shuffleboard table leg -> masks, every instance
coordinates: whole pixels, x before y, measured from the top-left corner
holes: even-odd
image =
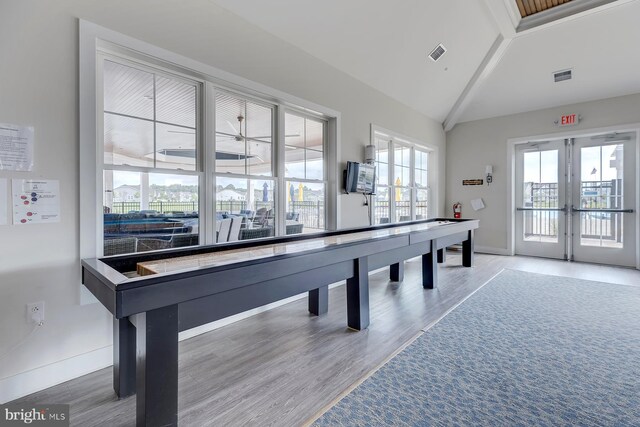
[[[346,287],[347,297],[347,309],[348,327],[352,329],[359,330],[366,329],[369,325],[370,321],[369,304],[368,267],[368,261],[367,257],[362,257],[354,260],[354,274],[352,278],[347,279]]]
[[[469,230],[468,235],[468,239],[462,242],[462,247],[463,245],[462,252],[462,263],[464,267],[472,267],[474,263],[474,230]]]
[[[324,286],[310,291],[309,292],[309,312],[315,315],[320,315],[328,313],[328,286]]]
[[[113,327],[113,384],[115,392],[120,399],[133,395],[136,391],[136,329],[131,323],[128,318],[120,319],[114,318]]]
[[[404,280],[404,261],[400,261],[399,263],[393,264],[390,265],[390,280],[400,282]]]
[[[437,255],[436,256],[437,241],[432,239],[431,244],[431,248],[428,254],[422,254],[422,276],[423,288],[428,289],[434,289],[437,285],[438,276]]]
[[[134,322],[136,327],[137,344],[136,385],[137,390],[136,403],[136,423],[137,427],[146,426],[177,426],[178,418],[178,305],[173,305],[134,315]]]
[[[446,248],[442,248],[437,251],[437,261],[438,263],[442,263],[446,262]]]

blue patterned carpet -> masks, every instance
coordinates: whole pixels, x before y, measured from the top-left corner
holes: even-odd
[[[640,288],[509,270],[505,270],[430,329],[319,418],[314,426],[640,426]]]

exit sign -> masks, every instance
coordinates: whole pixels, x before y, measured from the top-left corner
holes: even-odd
[[[559,120],[556,120],[556,124],[561,127],[566,126],[571,126],[575,125],[580,121],[580,117],[576,114],[568,114],[570,115],[565,115],[561,116]]]

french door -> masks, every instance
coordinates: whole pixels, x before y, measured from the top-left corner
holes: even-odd
[[[516,189],[516,253],[524,255],[568,259],[566,216],[567,212],[567,206],[565,200],[567,176],[567,152],[565,140],[537,142],[521,145],[517,151],[516,180],[517,184]]]
[[[636,233],[635,220],[636,142],[635,133],[603,135],[524,144],[516,150],[516,253],[526,255],[626,266],[636,266]]]
[[[600,137],[584,137],[573,140],[571,155],[573,159],[573,167],[571,191],[572,199],[572,235],[570,251],[574,260],[627,266],[636,266],[636,238],[635,215],[633,209],[635,205],[636,157],[635,153],[636,143],[635,134],[613,134]]]

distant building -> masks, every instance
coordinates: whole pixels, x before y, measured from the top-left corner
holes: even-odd
[[[113,190],[113,202],[130,202],[139,201],[140,195],[140,186],[132,185],[126,185],[126,184],[118,187]]]
[[[246,196],[234,190],[230,189],[225,189],[218,191],[216,194],[216,199],[218,200],[229,201],[235,200],[240,201],[244,201],[246,200]]]

